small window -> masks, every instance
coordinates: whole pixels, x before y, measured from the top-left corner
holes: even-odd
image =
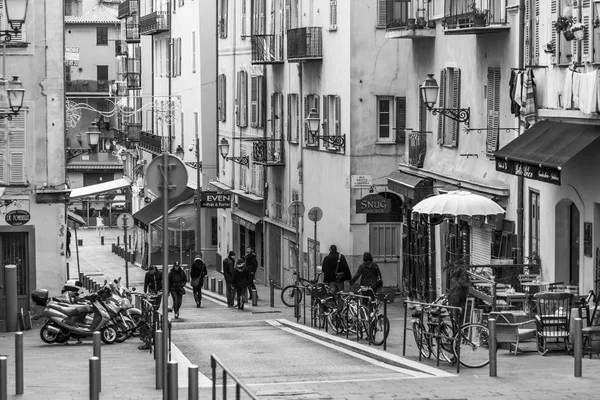
[[[100,46],[107,46],[108,44],[108,27],[98,27],[96,28],[97,38],[97,45]]]
[[[382,96],[377,96],[377,141],[381,142],[400,143],[404,144],[406,141],[406,97]]]
[[[108,80],[108,66],[106,65],[98,65],[97,68],[97,80],[100,81],[104,81]]]
[[[296,93],[291,93],[287,95],[287,136],[289,141],[293,143],[299,143],[300,125],[300,110],[299,95]]]

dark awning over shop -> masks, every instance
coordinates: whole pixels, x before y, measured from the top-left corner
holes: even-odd
[[[163,214],[163,202],[162,198],[158,198],[134,214],[133,215],[136,225],[144,229],[153,221],[155,220]],[[194,195],[194,190],[188,187],[186,187],[182,194],[168,201],[168,209],[170,210]]]
[[[69,221],[81,226],[86,225],[85,219],[84,221],[83,218],[76,214],[70,211],[67,211],[67,216]]]
[[[249,212],[237,208],[232,210],[231,215],[233,224],[234,222],[250,230],[255,230],[257,224],[261,222],[261,217],[255,215]]]
[[[429,178],[425,178],[399,171],[394,171],[387,177],[388,183],[388,189],[403,196],[405,201],[412,200],[412,204],[415,204],[427,196],[433,194],[433,181]]]
[[[496,162],[496,170],[506,173],[555,184],[560,186],[561,180],[561,168],[568,161],[593,142],[600,138],[600,126],[555,122],[544,120],[536,124],[494,154]]]

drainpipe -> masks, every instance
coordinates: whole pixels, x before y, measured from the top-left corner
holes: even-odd
[[[173,125],[173,119],[171,102],[172,88],[172,77],[174,73],[173,68],[174,70],[173,55],[172,30],[172,10],[171,3],[169,2],[167,3],[168,11],[168,26],[169,32],[168,36],[169,40],[168,42],[169,50],[169,57],[168,64],[169,62],[168,81],[168,100],[169,114],[168,137],[168,152],[172,154],[172,149],[173,145],[172,141]]]
[[[517,181],[517,236],[518,240],[517,247],[517,264],[523,264],[524,240],[524,190],[524,176],[518,176]],[[519,8],[518,57],[518,68],[524,68],[525,65],[524,60],[524,44],[525,22],[525,0],[519,0]],[[521,124],[519,119],[518,124],[518,135],[521,136]]]

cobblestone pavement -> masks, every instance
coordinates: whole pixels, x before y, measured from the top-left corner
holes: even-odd
[[[251,388],[262,398],[275,399],[483,399],[596,399],[600,390],[600,356],[583,359],[583,378],[575,378],[573,356],[558,352],[543,357],[536,354],[533,344],[523,344],[524,353],[514,356],[503,350],[498,351],[497,377],[489,377],[489,369],[462,369],[458,375],[454,366],[441,364],[440,369],[452,375],[445,377],[404,379],[400,380],[362,381],[357,377],[348,377],[347,383],[333,385],[325,381],[299,385],[292,382],[274,387],[253,385],[249,382]],[[8,399],[89,399],[88,363],[92,353],[91,341],[85,341],[81,344],[57,345],[46,345],[39,339],[39,328],[24,332],[25,395],[15,395],[14,364],[14,333],[0,333],[0,356],[8,355]],[[154,359],[150,352],[138,350],[139,341],[133,339],[117,345],[102,346],[102,398],[139,399],[161,399],[162,391],[155,390]],[[94,230],[78,230],[78,238],[84,242],[79,249],[79,261],[81,272],[94,275],[100,280],[124,276],[124,260],[111,252],[111,245],[120,231],[113,229],[106,229],[104,246]],[[274,308],[269,305],[270,288],[258,285],[259,298],[257,307],[248,307],[249,313],[234,313],[236,321],[240,318],[262,320],[284,319],[295,322],[292,309],[283,306],[279,298],[279,291],[275,289]],[[386,353],[402,356],[404,308],[399,298],[387,308],[392,326]],[[181,312],[186,321],[175,328],[182,329],[206,322],[200,309],[195,308],[187,295]],[[141,289],[145,272],[135,265],[129,266],[129,284]],[[419,362],[412,337],[407,336],[406,359]],[[206,301],[224,302],[223,296],[205,289]],[[179,398],[186,399],[188,394],[184,378],[180,372]],[[76,251],[69,260],[72,278],[77,271]],[[201,388],[199,398],[210,398],[210,388]],[[364,351],[381,352],[383,348],[363,345]],[[186,365],[185,355],[173,353],[181,365]],[[221,274],[211,269],[209,276],[220,280]],[[424,365],[436,366],[431,360],[423,360]],[[320,331],[314,335],[333,336]],[[229,391],[231,397],[234,392],[232,387]]]

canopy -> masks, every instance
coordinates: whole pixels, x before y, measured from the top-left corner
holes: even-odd
[[[130,187],[132,181],[127,178],[118,179],[93,185],[86,186],[79,188],[72,189],[70,195],[70,199],[78,198],[87,197],[102,193],[120,189],[127,187]]]
[[[179,230],[188,231],[192,231],[195,229],[196,219],[196,208],[194,204],[185,204],[177,207],[169,212],[168,217],[168,229],[177,231]],[[162,213],[156,220],[152,222],[152,225],[157,228],[162,229],[163,223]],[[183,225],[178,224],[181,217],[182,219]]]
[[[86,223],[83,219],[83,218],[76,214],[70,211],[67,211],[67,214],[68,220],[78,225],[86,225]]]
[[[158,198],[134,214],[133,217],[136,225],[144,229],[163,215],[163,198]],[[194,194],[194,190],[188,187],[186,187],[182,194],[168,201],[168,211],[190,198]]]
[[[492,200],[480,195],[472,193],[467,191],[459,190],[429,197],[423,200],[414,206],[412,211],[424,215],[445,215],[460,216],[491,215],[504,214],[505,210],[499,205]]]

